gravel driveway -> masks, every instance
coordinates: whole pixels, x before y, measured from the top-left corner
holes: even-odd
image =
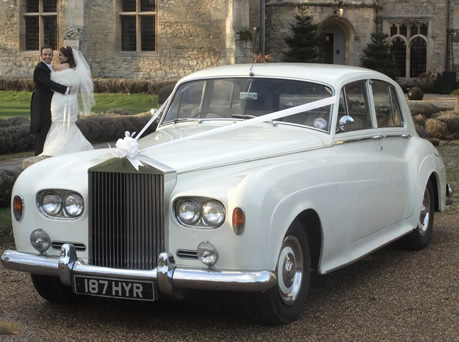
[[[444,214],[436,214],[434,231],[430,247],[418,252],[402,250],[393,245],[388,246],[356,263],[327,275],[313,275],[308,303],[298,322],[282,326],[263,326],[255,324],[248,320],[239,302],[243,299],[236,294],[218,293],[194,293],[183,301],[160,301],[152,304],[118,300],[108,300],[90,297],[74,305],[52,305],[41,299],[33,288],[28,274],[7,270],[0,265],[0,321],[17,323],[21,329],[20,334],[0,337],[1,341],[205,341],[389,341],[459,341],[459,205],[456,196],[454,202]],[[445,162],[451,168],[456,168],[459,161],[459,144],[443,150]]]
[[[238,295],[217,293],[196,293],[182,301],[162,301],[151,304],[89,297],[76,305],[52,305],[44,301],[34,292],[29,275],[0,268],[0,320],[19,323],[22,332],[14,336],[2,336],[7,341],[204,341],[392,341],[459,341],[459,276],[457,266],[459,262],[459,221],[457,212],[437,215],[432,242],[427,249],[416,252],[401,250],[394,246],[389,246],[348,267],[323,276],[313,275],[308,304],[298,321],[289,325],[272,327],[253,324],[246,317],[239,303]]]

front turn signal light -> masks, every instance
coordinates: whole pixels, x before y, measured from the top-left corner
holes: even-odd
[[[232,222],[233,230],[236,235],[240,235],[244,232],[245,228],[245,213],[243,209],[238,207],[237,207],[233,209]]]
[[[13,199],[13,204],[12,206],[13,210],[13,215],[16,220],[19,221],[23,218],[24,212],[24,201],[22,197],[18,195],[15,195]]]

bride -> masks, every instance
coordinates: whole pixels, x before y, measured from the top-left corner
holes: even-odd
[[[63,154],[93,149],[93,147],[84,136],[76,125],[79,113],[86,115],[90,113],[91,108],[95,103],[93,91],[93,84],[90,70],[86,61],[80,51],[65,46],[60,48],[58,58],[59,64],[54,66],[54,70],[51,74],[51,79],[55,82],[65,85],[71,88],[70,94],[66,95],[55,92],[52,99],[51,106],[51,126],[46,138],[42,155],[47,156],[55,156]]]

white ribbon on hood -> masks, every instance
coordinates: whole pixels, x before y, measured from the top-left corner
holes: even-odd
[[[229,125],[217,128],[211,130],[174,140],[166,142],[146,148],[140,151],[137,141],[141,135],[156,119],[162,111],[168,101],[166,101],[163,105],[149,121],[141,131],[139,135],[134,139],[135,132],[132,134],[126,131],[124,139],[118,139],[115,149],[112,149],[112,153],[115,157],[122,158],[126,157],[137,170],[139,166],[143,166],[143,163],[151,164],[154,162],[152,159],[141,154],[143,152],[167,145],[178,143],[188,140],[195,139],[211,135],[225,132],[253,125],[263,122],[270,121],[311,110],[336,103],[337,96],[331,96],[324,99],[278,111],[272,113],[242,121]]]

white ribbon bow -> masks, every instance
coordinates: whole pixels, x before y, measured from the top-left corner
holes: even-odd
[[[122,158],[126,157],[131,164],[135,167],[138,172],[139,166],[143,166],[145,162],[146,163],[152,165],[155,163],[151,158],[139,154],[139,150],[138,139],[145,131],[159,116],[162,111],[165,107],[169,99],[168,98],[158,111],[151,110],[152,117],[137,136],[138,137],[134,138],[135,132],[131,134],[128,130],[125,133],[125,137],[122,139],[118,139],[115,146],[117,148],[112,150],[109,144],[113,157]]]
[[[136,132],[132,133],[126,130],[124,139],[119,139],[116,143],[116,149],[111,149],[113,156],[118,158],[122,158],[126,157],[129,161],[136,169],[138,171],[140,166],[144,166],[143,162],[144,163],[152,164],[149,158],[139,154],[139,145],[137,140],[133,138]]]

